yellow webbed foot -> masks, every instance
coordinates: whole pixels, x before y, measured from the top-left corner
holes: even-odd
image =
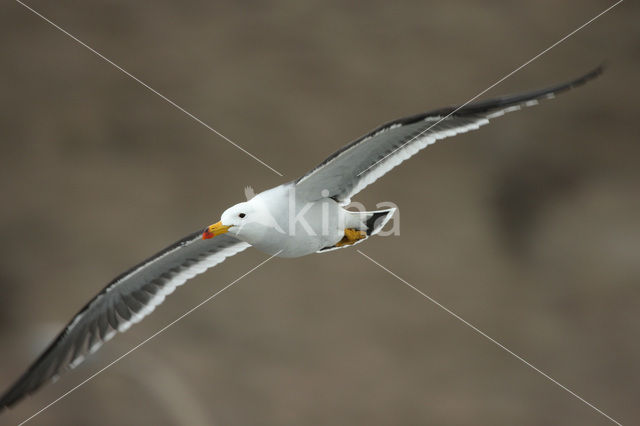
[[[334,246],[340,247],[353,244],[358,241],[364,238],[367,236],[365,231],[358,230],[356,229],[348,228],[344,230],[344,237]]]

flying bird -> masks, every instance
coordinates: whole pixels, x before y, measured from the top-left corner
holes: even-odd
[[[394,209],[366,212],[358,212],[345,209],[353,196],[417,152],[440,139],[477,129],[495,118],[581,85],[601,74],[603,67],[598,68],[574,80],[548,88],[464,105],[460,107],[448,107],[395,120],[381,126],[343,147],[299,179],[256,194],[249,187],[245,191],[248,199],[225,210],[217,223],[190,234],[115,278],[78,312],[47,348],[0,398],[0,410],[13,405],[65,371],[76,366],[118,332],[123,332],[152,312],[176,287],[230,257],[252,246],[271,255],[283,257],[297,257],[350,247],[360,243],[379,232],[393,215]]]

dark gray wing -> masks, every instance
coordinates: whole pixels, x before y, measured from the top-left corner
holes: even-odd
[[[483,125],[488,124],[489,120],[520,108],[537,104],[539,99],[552,98],[557,94],[581,85],[601,74],[603,70],[601,66],[577,79],[545,89],[473,103],[460,107],[448,107],[396,120],[385,124],[342,148],[295,182],[296,192],[312,200],[329,196],[344,204],[348,204],[351,197],[401,163],[422,149],[438,140],[476,129]]]
[[[117,332],[123,332],[147,315],[180,285],[189,279],[222,262],[227,258],[245,249],[251,245],[226,234],[205,240],[201,239],[202,231],[198,231],[180,240],[114,279],[78,313],[42,354],[17,381],[14,385],[0,397],[0,410],[12,405],[25,396],[33,392],[50,379],[54,378],[64,371],[79,365],[87,354],[94,352]]]

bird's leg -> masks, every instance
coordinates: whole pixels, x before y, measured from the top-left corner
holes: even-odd
[[[340,247],[353,244],[358,241],[366,237],[366,233],[367,232],[351,228],[346,228],[344,231],[344,237],[334,246]]]

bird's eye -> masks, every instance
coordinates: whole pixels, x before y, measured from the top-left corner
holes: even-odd
[[[246,216],[245,213],[240,213],[239,216],[240,218],[244,218]]]

